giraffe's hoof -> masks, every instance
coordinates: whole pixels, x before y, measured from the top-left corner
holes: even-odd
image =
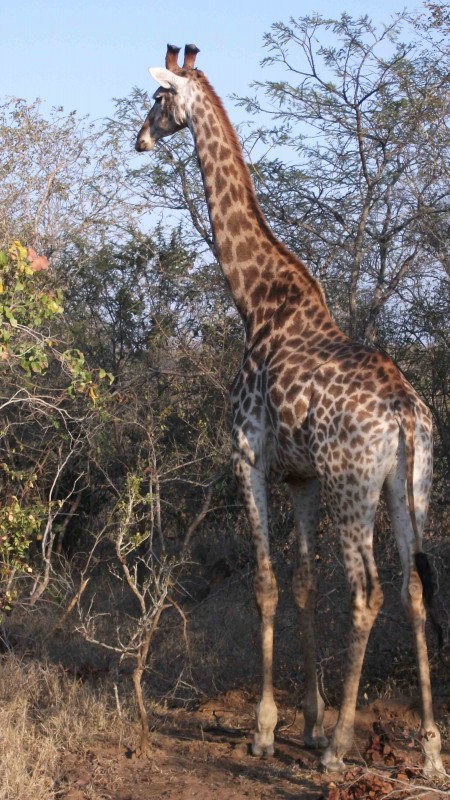
[[[307,749],[325,749],[328,745],[328,739],[325,735],[315,736],[304,734],[304,747]]]
[[[441,753],[441,739],[440,734],[436,726],[431,726],[425,730],[422,730],[420,740],[424,755],[424,765],[422,769],[423,774],[428,778],[447,778],[448,776],[445,770],[440,753]]]
[[[439,754],[438,756],[426,757],[422,772],[425,777],[429,779],[438,779],[448,780],[449,775],[446,771],[440,756]]]
[[[274,742],[265,744],[261,741],[260,737],[256,733],[251,749],[253,756],[261,758],[265,758],[270,757],[274,755]]]
[[[327,772],[332,773],[345,771],[346,766],[342,758],[338,758],[333,752],[326,750],[321,759],[321,768],[323,772]]]

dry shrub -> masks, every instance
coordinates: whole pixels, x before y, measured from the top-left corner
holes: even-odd
[[[37,800],[50,800],[55,797],[59,778],[64,766],[64,753],[86,749],[95,737],[112,729],[117,737],[118,723],[103,696],[94,693],[89,686],[76,680],[59,667],[44,665],[34,662],[21,662],[10,653],[0,660],[0,753],[0,800],[23,800],[28,797]]]
[[[53,796],[53,789],[58,759],[58,752],[54,741],[43,734],[38,723],[33,718],[33,699],[35,679],[37,670],[27,670],[12,658],[2,658],[0,688],[0,749],[2,756],[0,763],[0,800],[19,800],[19,798],[32,797],[36,800],[48,800]]]

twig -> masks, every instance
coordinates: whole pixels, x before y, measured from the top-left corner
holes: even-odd
[[[195,518],[192,521],[188,527],[183,545],[183,553],[185,553],[189,545],[191,539],[194,533],[201,523],[207,514],[211,503],[213,492],[214,483],[212,482],[208,487],[205,499],[199,512]]]
[[[89,582],[91,577],[87,577],[82,581],[80,586],[78,590],[71,600],[65,611],[59,620],[55,624],[51,629],[49,633],[45,637],[46,639],[62,626],[65,621],[79,601]]]

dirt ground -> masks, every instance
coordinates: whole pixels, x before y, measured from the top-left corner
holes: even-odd
[[[277,731],[275,757],[263,760],[254,759],[249,753],[255,698],[242,691],[231,691],[214,701],[209,701],[194,711],[175,709],[161,711],[153,719],[150,753],[146,756],[138,756],[123,742],[111,747],[100,741],[82,756],[68,755],[63,760],[58,796],[64,800],[160,800],[243,800],[248,797],[257,800],[320,800],[357,800],[389,798],[450,798],[450,781],[442,783],[424,780],[420,772],[420,750],[416,737],[418,714],[411,701],[404,699],[376,701],[359,710],[357,715],[354,747],[347,759],[348,771],[342,775],[322,773],[319,769],[319,753],[302,747],[302,718],[289,703],[285,693],[277,695],[280,720]],[[438,716],[447,727],[450,719],[450,698],[438,700]],[[448,739],[444,735],[443,758],[446,770],[450,771],[450,748]],[[325,729],[331,731],[336,719],[336,710],[326,710]]]
[[[450,800],[450,782],[433,782],[420,774],[422,756],[418,737],[417,678],[412,635],[400,603],[400,566],[391,540],[382,529],[378,537],[378,559],[385,600],[369,640],[360,687],[354,746],[347,756],[345,774],[325,774],[319,769],[320,753],[303,748],[303,717],[299,711],[305,687],[297,614],[291,592],[293,561],[281,538],[274,551],[279,587],[279,602],[275,634],[274,662],[279,716],[274,757],[261,761],[250,754],[260,670],[260,622],[254,601],[252,560],[241,540],[229,543],[223,553],[211,534],[202,559],[199,547],[191,574],[183,577],[184,595],[176,596],[180,607],[167,609],[153,643],[143,686],[150,731],[150,749],[145,757],[135,751],[139,733],[131,679],[133,662],[124,662],[79,636],[76,616],[64,627],[56,625],[61,616],[60,603],[44,602],[31,608],[16,608],[4,628],[10,652],[5,654],[0,683],[0,800],[241,800],[414,800]],[[318,671],[326,704],[325,730],[330,735],[334,725],[346,667],[350,602],[334,538],[324,533],[318,540],[318,565],[321,576],[321,590],[317,607]],[[427,628],[436,719],[441,730],[444,767],[450,773],[450,561],[449,538],[429,538],[429,552],[437,576],[435,614],[444,632],[444,648],[439,654],[436,634],[431,625]],[[128,624],[134,624],[135,606],[98,576],[84,596],[80,613],[96,613],[106,627],[97,629],[106,641],[114,642],[115,625],[126,636]],[[209,565],[228,564],[218,577]]]

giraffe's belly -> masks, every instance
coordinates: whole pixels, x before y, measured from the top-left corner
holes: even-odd
[[[318,473],[312,457],[309,441],[309,432],[306,424],[303,426],[299,426],[289,429],[285,426],[281,425],[274,438],[271,448],[272,453],[271,466],[271,472],[283,478],[288,475],[293,477],[304,478],[317,477]]]

